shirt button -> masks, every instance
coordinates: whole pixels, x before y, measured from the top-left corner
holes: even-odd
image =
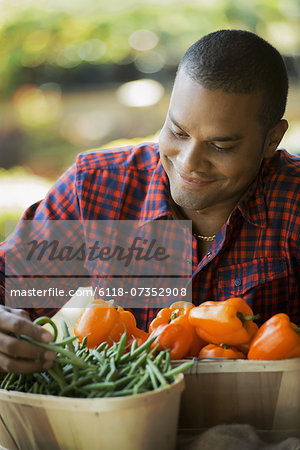
[[[207,253],[207,257],[210,257],[212,254],[212,252],[210,251],[208,252]]]
[[[242,283],[241,279],[237,278],[237,280],[236,278],[234,283],[236,287],[240,286]]]
[[[192,264],[192,261],[189,259],[187,259],[186,262],[189,266],[190,265]]]

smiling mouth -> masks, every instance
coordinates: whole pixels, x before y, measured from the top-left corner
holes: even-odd
[[[173,167],[174,170],[177,176],[181,182],[182,183],[187,186],[194,187],[203,187],[216,181],[215,179],[208,178],[206,173],[203,173],[203,177],[201,178],[197,178],[189,177],[187,174],[183,173],[179,170],[177,168],[171,158],[167,157],[167,158]]]
[[[216,180],[208,179],[198,179],[186,177],[187,176],[183,175],[177,171],[176,172],[181,181],[182,182],[186,185],[191,186],[203,186],[207,185],[211,183]]]

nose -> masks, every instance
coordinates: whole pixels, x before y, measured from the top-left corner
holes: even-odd
[[[197,171],[201,172],[205,172],[209,164],[207,157],[206,152],[202,145],[194,141],[190,141],[183,146],[177,157],[177,161],[182,169],[185,173],[189,173]]]

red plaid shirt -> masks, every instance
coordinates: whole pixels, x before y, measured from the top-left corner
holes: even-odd
[[[203,259],[199,261],[197,255],[197,240],[193,238],[193,258],[184,262],[193,268],[193,301],[195,305],[207,300],[222,301],[234,296],[243,297],[253,309],[255,314],[260,314],[260,323],[275,313],[286,312],[295,323],[300,322],[300,213],[300,158],[292,155],[283,150],[278,150],[273,158],[264,161],[257,177],[250,187],[247,194],[237,206],[226,223],[222,227]],[[96,220],[172,220],[173,216],[168,201],[169,193],[167,177],[160,162],[157,144],[144,144],[136,147],[128,147],[112,150],[88,153],[79,155],[76,162],[56,183],[43,200],[33,205],[25,212],[23,219]],[[138,325],[145,328],[157,313],[157,308],[133,309]],[[5,242],[0,245],[0,293],[4,301],[4,262]],[[32,318],[42,315],[52,316],[58,309],[52,308],[29,310]]]

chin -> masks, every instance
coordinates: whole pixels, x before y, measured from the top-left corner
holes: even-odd
[[[199,209],[203,208],[203,205],[199,203],[200,202],[196,200],[191,198],[192,197],[185,194],[184,196],[182,192],[171,192],[172,197],[174,201],[178,206],[195,211],[199,210]]]

